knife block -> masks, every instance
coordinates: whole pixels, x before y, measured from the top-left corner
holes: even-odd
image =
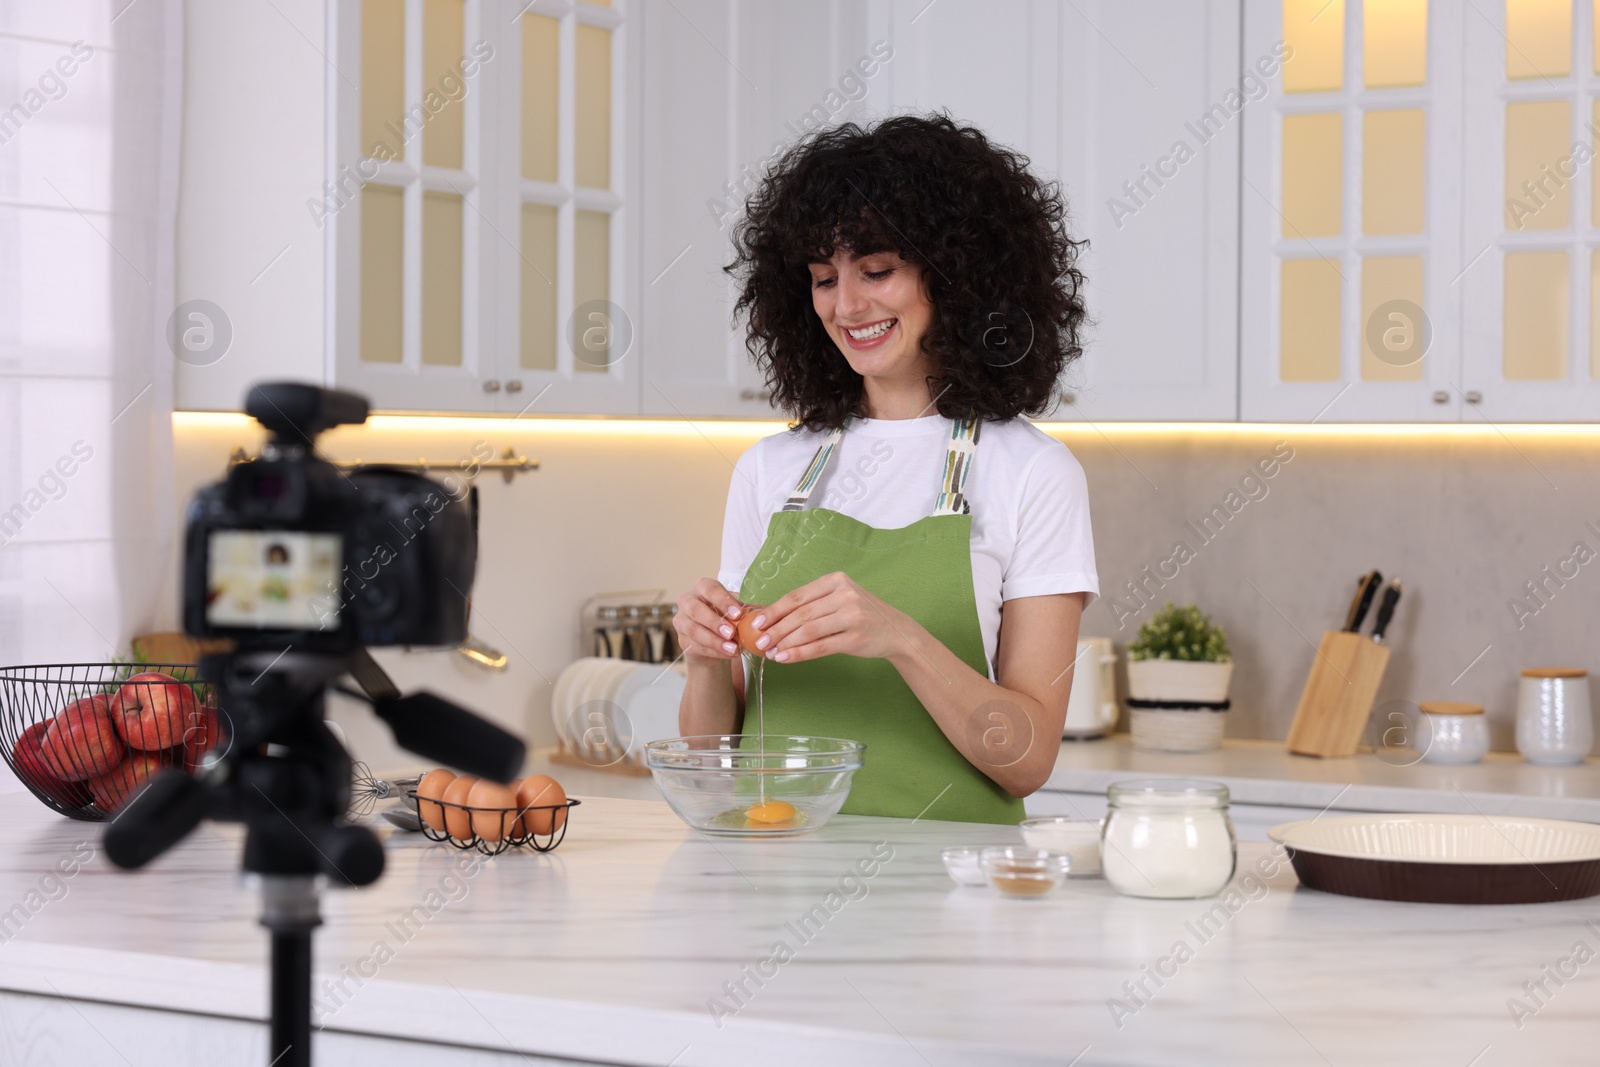
[[[1341,757],[1355,755],[1369,717],[1392,650],[1359,633],[1326,632],[1307,679],[1286,744],[1291,753],[1322,757]]]

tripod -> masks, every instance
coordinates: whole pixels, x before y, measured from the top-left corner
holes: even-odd
[[[261,876],[262,919],[271,939],[271,1023],[269,1061],[275,1067],[309,1067],[311,1061],[312,934],[321,921],[319,906],[321,883],[357,887],[374,883],[382,873],[385,853],[372,830],[347,823],[352,761],[324,721],[325,690],[347,671],[354,673],[376,713],[390,725],[400,745],[429,758],[499,781],[510,781],[525,759],[523,741],[468,711],[426,692],[403,698],[364,649],[353,654],[297,653],[292,650],[230,653],[201,660],[201,676],[218,689],[219,706],[230,721],[230,745],[223,756],[205,764],[195,777],[171,768],[152,780],[106,829],[105,844],[108,857],[124,869],[142,867],[178,842],[205,818],[242,823],[247,827],[241,867]]]

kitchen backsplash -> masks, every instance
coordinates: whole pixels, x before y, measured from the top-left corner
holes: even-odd
[[[1409,427],[1086,427],[1052,424],[1045,428],[1069,445],[1088,473],[1102,598],[1084,617],[1084,634],[1111,637],[1121,648],[1162,601],[1196,602],[1228,631],[1236,663],[1230,737],[1283,739],[1321,633],[1340,625],[1358,576],[1375,567],[1403,582],[1406,594],[1390,633],[1394,654],[1378,700],[1378,720],[1425,699],[1468,700],[1486,705],[1495,750],[1513,751],[1516,681],[1524,665],[1600,666],[1600,436],[1484,427],[1451,435]],[[548,705],[557,674],[580,653],[577,622],[584,600],[600,591],[661,588],[669,600],[717,569],[724,502],[734,461],[752,442],[781,424],[433,419],[403,419],[327,434],[324,450],[335,459],[448,460],[508,446],[542,462],[541,470],[506,483],[497,473],[481,476],[480,570],[474,596],[474,631],[510,657],[506,673],[491,675],[452,652],[384,653],[379,656],[404,687],[444,691],[546,745],[555,743]],[[175,425],[179,499],[220,475],[235,445],[255,452],[261,436],[244,419],[179,415]],[[410,765],[364,712],[335,711],[359,753],[378,767]],[[175,579],[161,626],[177,628]]]

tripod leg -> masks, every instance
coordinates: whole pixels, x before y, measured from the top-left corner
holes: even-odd
[[[262,924],[271,930],[271,962],[269,1067],[307,1067],[311,1066],[312,930],[320,924],[318,892],[315,879],[308,876],[265,876],[262,880],[263,909]]]

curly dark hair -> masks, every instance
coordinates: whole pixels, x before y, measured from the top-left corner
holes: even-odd
[[[1086,315],[1077,260],[1087,241],[1071,239],[1059,182],[1043,182],[1028,171],[1028,158],[992,142],[977,128],[958,125],[945,113],[888,117],[864,128],[852,122],[825,129],[784,151],[751,198],[732,235],[736,258],[723,269],[741,285],[733,316],[747,315],[746,347],[762,371],[775,403],[810,430],[831,429],[862,410],[864,379],[851,368],[813,309],[809,263],[830,258],[839,247],[858,257],[890,250],[919,267],[934,313],[921,343],[937,371],[928,378],[940,414],[956,419],[972,409],[987,420],[1043,413],[1054,402],[1063,370],[1081,355],[1080,331]]]

